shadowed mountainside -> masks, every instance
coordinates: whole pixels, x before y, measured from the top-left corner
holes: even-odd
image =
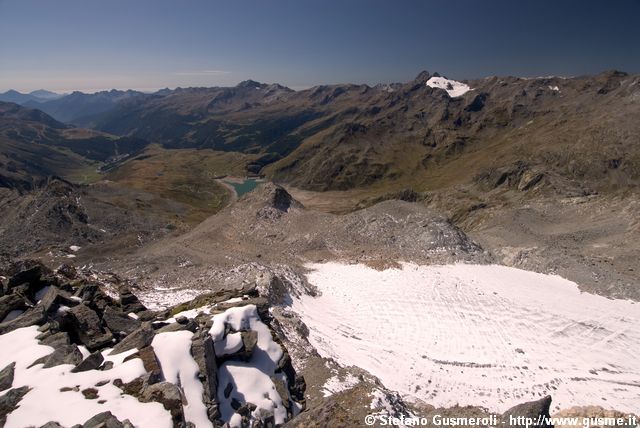
[[[169,148],[208,148],[261,155],[247,168],[252,172],[262,172],[273,179],[311,190],[343,190],[369,186],[392,187],[411,186],[423,191],[472,182],[490,188],[504,184],[528,190],[540,185],[565,190],[615,189],[638,185],[640,174],[640,153],[636,138],[640,130],[636,118],[640,116],[640,77],[613,71],[593,76],[570,78],[539,78],[491,77],[467,82],[472,89],[461,96],[451,98],[445,90],[424,84],[433,76],[425,72],[406,84],[369,86],[348,84],[320,86],[301,91],[249,81],[232,88],[192,88],[161,91],[155,94],[130,97],[118,103],[110,110],[91,117],[85,123],[101,131],[151,140]]]

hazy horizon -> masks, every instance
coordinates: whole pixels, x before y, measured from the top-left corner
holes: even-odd
[[[11,87],[4,88],[0,87],[0,94],[13,90],[23,94],[29,94],[39,90],[43,90],[55,93],[59,95],[68,95],[74,92],[80,92],[88,94],[113,90],[124,91],[131,90],[146,93],[153,93],[165,89],[174,90],[178,88],[213,87],[233,87],[245,80],[252,80],[267,84],[280,84],[296,91],[306,90],[318,85],[299,86],[293,87],[285,85],[280,82],[266,82],[255,79],[249,78],[223,85],[197,85],[191,86],[181,85],[170,87],[169,86],[149,88],[117,87],[112,87],[81,89],[74,89],[54,90],[44,87],[40,87],[33,89],[21,90]],[[317,84],[320,85],[351,84],[366,84],[370,86],[374,86],[378,84],[406,83],[412,79],[406,81],[384,82],[328,82]],[[580,75],[562,75],[528,76],[500,75],[495,75],[501,77],[515,77],[524,79],[545,78],[567,78],[580,77]],[[430,70],[427,69],[416,71],[414,78],[422,71],[427,71],[432,74],[437,73],[446,77],[451,77],[437,70]],[[616,71],[627,72],[627,70],[608,69],[588,74],[589,75],[595,75],[611,71]],[[493,77],[491,76],[479,76],[461,80],[472,80]]]
[[[635,18],[640,15],[640,1],[622,0],[613,6],[597,1],[568,2],[538,1],[515,2],[503,0],[488,2],[461,0],[444,3],[432,1],[407,0],[396,2],[373,0],[330,1],[317,3],[283,0],[268,2],[245,0],[230,3],[201,0],[178,2],[169,0],[111,1],[62,0],[54,2],[39,0],[0,0],[0,92],[12,89],[25,93],[40,89],[63,93],[74,91],[91,92],[112,89],[133,89],[151,92],[161,88],[231,86],[248,79],[300,89],[322,84],[407,82],[424,69],[461,80],[496,75],[530,77],[555,75],[566,76],[593,74],[612,69],[635,73],[640,72],[640,56],[632,54],[640,34]]]

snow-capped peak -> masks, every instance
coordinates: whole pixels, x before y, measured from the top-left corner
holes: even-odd
[[[461,96],[467,92],[471,90],[471,89],[468,85],[461,82],[456,81],[448,79],[438,76],[434,76],[429,79],[425,84],[430,87],[442,89],[446,91],[450,97],[457,97]]]

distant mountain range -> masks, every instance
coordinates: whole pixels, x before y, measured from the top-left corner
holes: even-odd
[[[540,188],[585,192],[604,187],[623,188],[640,183],[640,150],[635,139],[640,133],[640,77],[614,71],[592,76],[569,78],[551,77],[541,78],[491,77],[463,82],[458,82],[424,71],[410,82],[371,86],[348,84],[318,86],[297,92],[277,84],[266,84],[249,80],[232,87],[164,89],[153,94],[114,90],[88,94],[77,92],[45,102],[27,101],[25,106],[41,109],[59,121],[122,137],[130,137],[160,144],[166,148],[206,148],[260,155],[247,167],[248,171],[311,190],[341,190],[371,186],[414,187],[426,190],[459,183],[489,188],[504,186],[529,190]]]
[[[125,91],[113,90],[87,94],[77,91],[62,97],[43,101],[33,100],[23,103],[23,106],[40,109],[60,121],[73,124],[79,124],[88,122],[82,118],[93,116],[108,111],[114,108],[120,102],[135,97],[144,95],[144,93],[130,90]]]
[[[24,104],[29,102],[33,102],[40,103],[49,101],[64,97],[64,95],[58,94],[47,90],[39,89],[26,94],[13,90],[8,91],[0,94],[0,101],[7,102],[11,102],[19,104]]]

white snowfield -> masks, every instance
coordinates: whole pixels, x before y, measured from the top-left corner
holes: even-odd
[[[403,263],[403,268],[378,271],[365,266],[328,263],[309,265],[308,281],[321,291],[320,297],[302,296],[291,305],[309,328],[311,342],[323,356],[333,358],[341,364],[358,366],[380,378],[387,388],[398,391],[409,399],[420,399],[436,406],[479,405],[501,413],[512,406],[550,394],[553,398],[552,409],[556,410],[577,405],[597,405],[626,412],[637,412],[640,406],[640,304],[629,301],[613,300],[581,292],[574,283],[557,276],[540,274],[507,267],[471,265],[421,266]]]
[[[434,77],[429,78],[425,85],[434,88],[439,88],[445,90],[449,96],[453,98],[458,97],[463,95],[472,89],[469,86],[461,82],[456,81],[444,78],[445,77]]]

